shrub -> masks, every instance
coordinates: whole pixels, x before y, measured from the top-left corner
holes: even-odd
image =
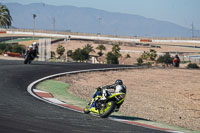
[[[111,52],[108,52],[107,55],[106,60],[107,58],[107,64],[119,64],[118,58],[119,57]]]
[[[200,67],[195,63],[189,63],[187,67],[187,68],[192,69],[198,69]]]
[[[173,63],[173,59],[170,55],[169,53],[164,54],[166,55],[160,56],[159,57],[158,56],[157,63],[163,63],[167,65],[168,67],[168,65]]]
[[[65,49],[62,45],[58,45],[57,50],[56,48],[56,52],[60,55],[60,57],[64,54],[65,50]]]
[[[51,58],[55,57],[55,52],[53,51],[51,51]]]
[[[12,47],[12,48],[11,52],[18,53],[25,53],[25,47],[21,45],[17,44],[14,44]]]
[[[25,51],[25,47],[22,45],[16,44],[12,44],[0,43],[0,50],[4,52],[9,52],[20,53],[24,53]]]
[[[137,65],[141,66],[143,62],[143,59],[141,57],[137,59]]]
[[[71,57],[73,52],[72,50],[68,50],[67,53],[68,56]]]
[[[81,61],[88,60],[89,59],[89,55],[88,50],[84,49],[81,49],[79,48],[75,50],[72,54],[72,59],[76,61]]]
[[[144,52],[141,56],[141,58],[146,60],[149,59],[153,61],[155,60],[157,56],[157,52],[153,49],[149,49],[151,50],[148,52],[144,51]]]
[[[130,58],[132,57],[128,54],[127,53],[126,58]]]

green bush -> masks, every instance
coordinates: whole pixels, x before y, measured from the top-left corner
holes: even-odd
[[[60,55],[60,57],[64,54],[65,50],[65,49],[62,45],[58,45],[57,50],[56,48],[56,52]]]
[[[51,58],[54,58],[55,56],[55,52],[53,51],[51,51]]]
[[[143,59],[141,57],[137,59],[137,65],[141,66],[143,62]]]
[[[164,54],[166,55],[160,56],[159,57],[158,56],[157,63],[163,63],[167,65],[168,67],[168,65],[173,63],[173,59],[170,55],[169,53]]]
[[[73,52],[72,50],[68,50],[67,53],[68,56],[71,57]]]
[[[0,50],[4,52],[9,52],[20,53],[24,53],[26,49],[25,48],[23,45],[16,44],[12,44],[0,43]]]
[[[200,67],[195,63],[189,63],[187,67],[187,68],[192,69],[198,69]]]
[[[108,52],[107,55],[106,60],[107,58],[107,64],[119,64],[118,57],[118,55],[111,53],[113,52]]]
[[[72,54],[72,59],[76,61],[81,61],[88,60],[89,59],[89,55],[88,50],[84,49],[81,49],[79,48],[75,50]]]

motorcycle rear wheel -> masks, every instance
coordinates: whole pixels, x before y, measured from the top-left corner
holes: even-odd
[[[114,110],[116,106],[116,103],[113,101],[109,101],[105,103],[106,105],[102,108],[99,110],[99,115],[101,118],[105,118],[109,116]]]

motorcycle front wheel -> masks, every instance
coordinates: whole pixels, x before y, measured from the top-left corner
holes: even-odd
[[[26,55],[24,60],[24,64],[27,64],[29,61],[30,60],[28,55]]]
[[[91,108],[87,105],[83,110],[83,111],[85,114],[89,114],[90,113],[89,109]]]
[[[103,118],[106,118],[107,117],[114,111],[116,104],[114,101],[109,101],[105,103],[104,107],[102,107],[99,111],[99,116]]]

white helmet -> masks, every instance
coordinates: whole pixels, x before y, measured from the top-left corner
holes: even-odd
[[[123,89],[121,85],[117,85],[115,91],[115,93],[118,93]]]
[[[30,44],[29,48],[33,48],[32,44],[31,46]]]
[[[38,42],[33,42],[33,45],[36,45],[37,43]]]

